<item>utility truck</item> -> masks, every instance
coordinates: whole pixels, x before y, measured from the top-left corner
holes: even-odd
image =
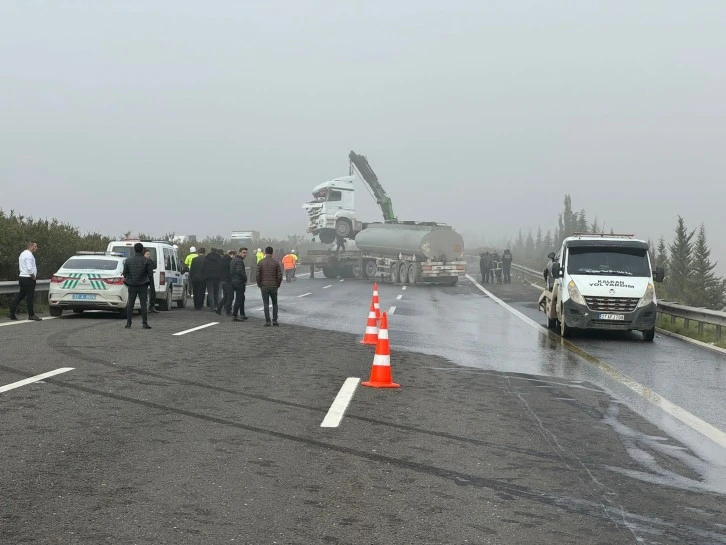
[[[313,190],[313,200],[303,205],[308,214],[308,232],[319,238],[321,245],[301,245],[298,266],[310,266],[311,276],[319,268],[326,277],[347,276],[357,278],[366,278],[405,284],[425,283],[456,284],[459,277],[466,273],[463,238],[451,226],[434,222],[399,221],[394,212],[392,203],[365,157],[352,151],[349,155],[350,164],[349,175],[317,185]],[[353,181],[359,178],[370,190],[383,214],[383,222],[366,223],[359,221],[355,213],[355,195]]]
[[[558,329],[562,337],[569,337],[573,329],[640,330],[646,342],[653,342],[655,332],[657,302],[654,283],[664,280],[664,269],[651,263],[648,242],[634,238],[633,234],[603,234],[577,233],[572,236],[565,238],[558,252],[548,254],[550,261],[547,268],[547,284],[539,299],[538,306],[546,315],[549,329]]]

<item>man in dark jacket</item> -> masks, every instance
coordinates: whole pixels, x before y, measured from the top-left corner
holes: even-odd
[[[511,284],[511,268],[513,257],[509,249],[505,249],[502,256],[502,264],[504,280],[504,284]]]
[[[153,270],[151,261],[143,256],[144,247],[142,243],[136,243],[134,246],[135,255],[130,257],[125,260],[123,270],[124,283],[128,288],[127,315],[127,320],[125,328],[130,328],[132,323],[132,318],[135,302],[138,295],[141,305],[142,329],[151,329],[147,322],[147,304],[148,286],[150,278],[153,278]]]
[[[207,308],[216,309],[219,304],[219,293],[221,280],[223,276],[223,268],[222,257],[214,247],[205,258],[202,271],[206,279],[207,297]]]
[[[265,319],[265,326],[271,326],[270,318],[269,305],[270,298],[272,300],[273,310],[272,321],[272,325],[278,326],[278,305],[277,301],[278,289],[282,282],[282,269],[280,263],[272,257],[273,251],[273,247],[269,246],[265,248],[265,257],[257,264],[256,279],[257,286],[260,288],[263,300]]]
[[[234,250],[229,250],[222,258],[222,276],[221,280],[222,292],[222,298],[219,303],[215,308],[215,312],[221,315],[221,309],[224,307],[227,316],[231,315],[232,304],[234,294],[232,288],[230,272],[230,265],[233,259],[236,254]]]
[[[244,307],[245,299],[245,291],[248,278],[247,277],[244,259],[247,255],[248,251],[247,247],[241,247],[239,252],[230,263],[230,273],[231,283],[235,298],[233,313],[234,321],[243,321],[247,320]]]
[[[492,261],[491,257],[488,251],[481,253],[480,262],[480,271],[483,284],[484,283],[488,283],[491,275]]]
[[[206,278],[204,275],[204,262],[206,259],[206,251],[203,247],[198,250],[198,255],[192,260],[190,268],[190,278],[192,282],[193,288],[194,306],[196,310],[202,310],[204,306],[204,298],[206,287]]]

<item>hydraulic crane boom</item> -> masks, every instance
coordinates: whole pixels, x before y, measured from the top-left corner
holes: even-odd
[[[354,151],[350,151],[349,158],[351,167],[350,172],[351,176],[356,170],[360,177],[373,193],[377,203],[381,209],[386,223],[399,223],[395,215],[392,204],[392,200],[388,196],[379,181],[376,175],[370,166],[365,156],[356,154]]]

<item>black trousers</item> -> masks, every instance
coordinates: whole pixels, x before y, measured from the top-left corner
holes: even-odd
[[[202,309],[204,306],[204,299],[206,287],[206,280],[193,280],[193,293],[194,305],[195,309]]]
[[[278,321],[278,287],[262,287],[260,288],[263,301],[264,313],[266,322],[270,322],[269,303],[271,299],[273,308],[272,319],[275,323]]]
[[[128,286],[128,297],[126,313],[127,315],[127,322],[131,322],[135,303],[137,295],[141,304],[141,314],[143,323],[147,323],[148,312],[147,305],[148,285],[143,285],[141,286]]]
[[[220,311],[224,307],[226,314],[230,315],[231,312],[234,294],[231,282],[223,281],[222,284],[222,298],[219,303],[215,308]]]
[[[241,284],[230,284],[232,290],[234,294],[234,308],[232,313],[234,317],[241,316],[245,316],[245,310],[244,306],[245,302],[245,291],[246,287],[245,284],[239,283]],[[230,301],[231,304],[231,298]]]
[[[504,283],[508,283],[507,284],[511,283],[511,268],[504,265],[503,269]]]
[[[219,301],[219,295],[220,283],[221,279],[217,278],[216,279],[208,278],[207,281],[207,307],[217,308]]]
[[[14,315],[20,302],[25,298],[27,298],[26,303],[29,317],[34,315],[34,295],[36,284],[36,280],[30,277],[19,277],[19,291],[14,298],[9,308],[10,314]]]
[[[155,307],[156,295],[155,286],[153,282],[149,283],[148,296],[149,297],[148,302],[149,309],[150,309]]]

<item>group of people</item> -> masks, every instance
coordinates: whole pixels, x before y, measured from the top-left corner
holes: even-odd
[[[501,256],[495,250],[491,253],[487,251],[481,252],[480,257],[480,266],[481,278],[483,283],[500,283],[511,284],[511,266],[513,258],[510,250],[506,248]]]
[[[188,270],[191,292],[196,310],[203,310],[206,296],[206,306],[221,315],[222,310],[235,321],[244,321],[248,319],[245,312],[245,292],[248,279],[244,261],[248,253],[248,248],[244,247],[226,252],[213,248],[207,253],[205,248],[192,247],[184,263]],[[278,326],[278,310],[277,291],[282,281],[282,268],[279,262],[273,258],[273,248],[268,246],[260,258],[261,248],[257,250],[256,282],[261,291],[265,315],[265,326]],[[270,302],[272,302],[272,316],[270,316]]]

